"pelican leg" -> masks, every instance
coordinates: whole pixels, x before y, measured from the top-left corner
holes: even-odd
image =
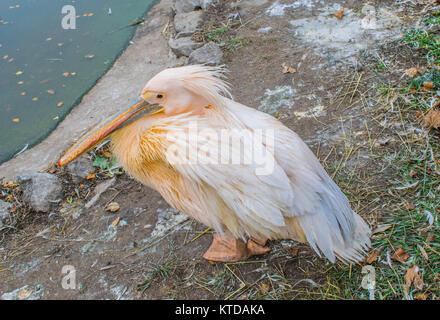
[[[235,239],[232,237],[215,233],[213,236],[213,241],[211,245],[208,249],[203,256],[203,258],[209,261],[224,262],[234,262],[242,260],[246,260],[250,255],[246,243],[240,239]]]
[[[261,255],[266,253],[270,251],[270,248],[266,247],[266,245],[267,239],[258,239],[250,238],[247,243],[247,247],[249,254],[249,256],[256,255]]]

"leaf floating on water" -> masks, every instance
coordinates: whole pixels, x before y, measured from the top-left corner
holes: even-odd
[[[13,62],[14,60],[14,58],[11,58],[7,61],[9,62]]]
[[[16,123],[17,123],[21,120],[18,118],[13,118],[12,121]]]
[[[68,77],[69,76],[69,72],[65,72],[62,74],[64,77]]]
[[[59,116],[56,116],[52,119],[54,120],[58,120],[59,118]]]
[[[18,71],[17,70],[16,75],[20,75],[24,73],[22,71]]]
[[[22,85],[23,83],[23,81],[18,81],[17,84]]]
[[[61,42],[57,44],[59,47],[63,46],[63,42],[62,44]]]
[[[33,96],[32,101],[38,101],[38,97],[34,97]]]
[[[24,91],[20,93],[22,96],[26,95],[27,93]]]
[[[53,38],[49,37],[45,39],[47,40],[45,41],[48,41],[53,40],[51,39]]]
[[[91,59],[96,55],[92,54],[88,54],[84,56],[84,57],[88,59]]]
[[[341,8],[338,12],[334,13],[334,16],[338,18],[338,19],[342,19],[342,18],[344,14],[344,8]]]
[[[65,103],[61,102],[58,102],[57,105],[59,107],[60,107]]]
[[[71,72],[72,77],[73,76],[76,75],[76,72]]]
[[[93,13],[89,13],[88,15],[89,17],[95,15]]]
[[[48,91],[47,89],[47,93],[52,95],[56,92],[54,90],[50,89]]]
[[[4,58],[2,59],[5,59],[5,61],[8,57],[8,55],[6,55],[2,57]]]

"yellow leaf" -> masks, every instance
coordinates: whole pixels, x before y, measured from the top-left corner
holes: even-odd
[[[112,225],[117,226],[119,224],[120,218],[121,217],[117,217],[112,223]]]
[[[54,90],[50,89],[48,91],[47,89],[47,93],[52,95],[56,92]]]
[[[59,107],[60,107],[65,103],[61,102],[58,102],[57,105]]]
[[[117,202],[113,202],[109,204],[106,208],[107,211],[114,212],[118,211],[120,207],[118,203]]]
[[[91,173],[92,174],[87,174],[89,175],[85,178],[88,180],[94,179],[96,176],[95,174]]]
[[[38,97],[34,97],[33,96],[32,101],[38,101]]]
[[[342,18],[344,14],[344,8],[341,8],[338,12],[334,13],[334,16],[338,18],[338,19],[342,19]]]
[[[17,123],[21,120],[19,118],[13,118],[12,121]]]
[[[17,70],[16,75],[20,75],[24,72],[21,71],[18,71]]]

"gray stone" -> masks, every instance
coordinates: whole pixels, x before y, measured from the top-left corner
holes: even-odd
[[[19,176],[17,179],[23,191],[23,198],[26,203],[30,205],[30,207],[36,211],[49,212],[53,205],[61,201],[63,194],[63,187],[57,176],[47,173],[42,173],[38,172],[33,174]]]
[[[188,64],[203,64],[214,65],[219,64],[223,56],[223,53],[219,46],[213,42],[209,42],[202,47],[194,51],[190,54]]]
[[[7,210],[12,207],[12,204],[9,203],[4,201],[0,200],[0,222],[5,220],[10,217],[10,212]]]
[[[87,156],[82,156],[80,157],[74,161],[68,164],[66,168],[67,170],[71,175],[74,183],[78,183],[83,179],[87,178],[87,176],[95,171],[95,170],[90,159],[89,160]]]
[[[176,13],[184,13],[191,12],[198,9],[202,8],[201,2],[198,0],[173,0],[173,8]],[[201,1],[204,2],[203,0]]]
[[[197,43],[192,40],[191,37],[185,37],[181,38],[175,39],[170,38],[169,43],[169,45],[171,49],[177,57],[186,56],[188,57],[194,50],[199,48],[204,44],[200,43]]]
[[[179,13],[175,15],[174,20],[174,28],[177,34],[178,33],[183,32],[187,34],[191,34],[197,31],[198,26],[202,20],[202,11],[191,11],[193,12],[183,13]]]

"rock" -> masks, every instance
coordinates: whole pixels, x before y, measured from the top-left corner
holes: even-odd
[[[10,217],[10,213],[8,209],[12,207],[12,204],[9,203],[4,201],[0,200],[0,223]]]
[[[214,65],[219,64],[223,56],[223,53],[219,46],[213,42],[209,42],[202,47],[194,51],[190,54],[188,64],[203,64]]]
[[[193,12],[191,11],[197,10],[202,8],[201,3],[201,1],[197,0],[173,0],[173,8],[174,10],[177,14],[182,13]],[[202,0],[202,2],[206,2],[204,1]]]
[[[74,161],[68,164],[66,168],[67,170],[71,175],[74,183],[78,183],[83,179],[87,178],[87,176],[95,171],[91,161],[85,156],[80,157]]]
[[[191,11],[193,12],[183,13],[179,13],[175,15],[174,20],[174,28],[176,32],[177,33],[184,32],[187,34],[191,34],[195,32],[202,19],[202,12],[200,11]]]
[[[23,198],[26,203],[30,205],[30,207],[36,211],[43,212],[49,212],[53,205],[61,201],[63,194],[63,187],[57,176],[47,173],[38,172],[33,174],[19,176],[17,179],[23,191]]]
[[[195,49],[199,48],[204,44],[200,43],[197,43],[192,40],[191,37],[182,37],[184,38],[174,39],[170,38],[169,42],[169,46],[176,56],[177,57],[185,56],[189,56]]]

